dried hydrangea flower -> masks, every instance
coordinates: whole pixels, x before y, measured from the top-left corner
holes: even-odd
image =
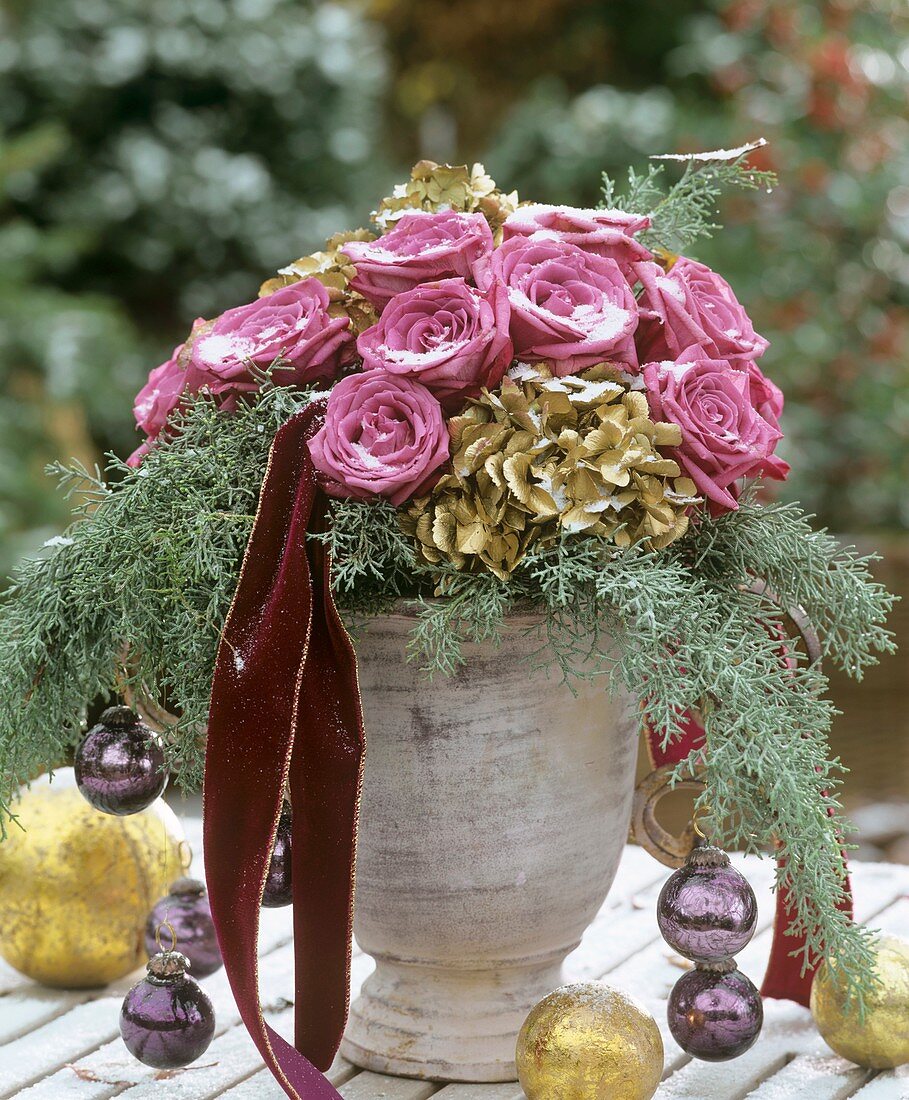
[[[695,486],[659,448],[677,446],[680,436],[677,426],[650,420],[646,397],[606,363],[578,375],[554,378],[546,371],[519,365],[503,382],[500,393],[485,392],[449,423],[452,439],[451,468],[427,496],[412,502],[398,513],[403,529],[415,538],[422,554],[430,562],[450,561],[457,569],[488,569],[504,580],[535,542],[550,546],[564,533],[604,538],[623,548],[645,540],[660,549],[686,533],[689,508],[698,502]]]
[[[441,165],[429,160],[423,160],[413,167],[410,180],[397,186],[390,197],[384,198],[373,215],[373,219],[383,233],[390,229],[401,216],[414,210],[438,211],[447,209],[466,212],[480,212],[489,222],[497,245],[501,240],[501,228],[506,218],[518,207],[518,192],[503,193],[478,162],[470,168],[465,165]]]

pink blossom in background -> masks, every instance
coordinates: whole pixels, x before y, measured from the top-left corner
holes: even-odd
[[[706,357],[733,361],[758,359],[768,347],[768,341],[756,333],[746,312],[725,280],[704,264],[681,256],[668,272],[655,263],[636,264],[635,271],[643,287],[639,301],[641,319],[637,334],[637,344],[640,361],[676,359],[689,348],[697,348]]]
[[[308,444],[313,463],[321,475],[326,491],[334,496],[367,499],[381,496],[398,505],[428,490],[439,476],[441,466],[448,461],[450,445],[448,429],[439,401],[426,387],[413,381],[377,369],[343,378],[329,393],[324,425]]]
[[[251,303],[228,310],[222,314],[192,341],[187,372],[188,383],[194,392],[204,388],[217,395],[255,391],[262,385],[255,372],[263,371],[280,358],[284,363],[272,376],[280,385],[299,385],[329,381],[337,376],[342,366],[351,361],[354,345],[347,316],[334,317],[329,314],[329,295],[324,285],[313,277],[284,287]]]
[[[632,264],[652,260],[652,255],[646,247],[634,239],[634,234],[650,226],[649,217],[629,214],[615,210],[600,210],[538,204],[529,204],[520,207],[506,219],[503,228],[504,239],[544,232],[557,239],[576,246],[587,252],[614,260],[634,283]]]
[[[379,369],[420,382],[433,392],[442,403],[455,409],[462,405],[466,397],[477,395],[481,387],[494,388],[499,384],[512,358],[512,345],[509,335],[509,306],[506,288],[495,280],[484,293],[472,287],[460,278],[452,278],[418,286],[393,298],[384,310],[378,323],[360,335],[357,346],[365,371]]]
[[[638,323],[637,303],[629,285],[616,261],[586,252],[580,248],[540,232],[527,236],[515,236],[503,243],[493,255],[493,274],[507,286],[511,315],[510,331],[517,357],[534,361],[549,360],[556,375],[576,373],[606,359],[614,361],[635,372],[639,365],[632,336]]]
[[[451,211],[429,212],[416,211],[400,218],[393,229],[373,242],[350,241],[341,248],[356,266],[356,275],[349,284],[380,310],[395,296],[422,283],[458,276],[483,289],[488,285],[493,241],[491,231],[484,215]]]
[[[650,363],[644,367],[643,373],[652,419],[677,424],[682,430],[682,444],[669,450],[710,503],[721,510],[737,510],[735,482],[742,478],[762,475],[782,479],[788,474],[789,465],[772,454],[782,436],[772,402],[761,384],[767,381],[754,364],[739,367],[726,361],[693,356],[689,361]]]

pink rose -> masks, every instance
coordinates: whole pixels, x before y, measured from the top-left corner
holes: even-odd
[[[696,357],[687,362],[667,362],[646,364],[643,373],[652,419],[678,424],[682,433],[682,444],[669,450],[709,502],[721,509],[734,510],[738,508],[734,483],[741,478],[762,475],[783,479],[789,471],[788,464],[772,455],[782,435],[770,403],[765,399],[761,384],[767,381],[754,364],[740,368],[724,360]]]
[[[375,370],[345,377],[330,391],[324,425],[308,443],[313,463],[323,476],[326,491],[335,496],[368,499],[378,496],[386,497],[396,506],[429,489],[439,475],[439,469],[449,458],[449,436],[440,404],[427,388],[406,378]]]
[[[186,373],[178,360],[185,346],[181,344],[174,349],[170,358],[150,372],[147,381],[135,398],[133,411],[137,427],[146,433],[146,440],[127,458],[127,464],[137,468],[151,449],[151,445],[161,432],[170,416],[178,406],[187,385]]]
[[[637,264],[634,269],[644,288],[640,298],[641,320],[637,335],[638,352],[641,361],[670,359],[675,360],[688,348],[696,348],[706,357],[733,361],[760,358],[769,342],[755,333],[752,323],[727,282],[705,265],[682,256],[667,273],[655,263]]]
[[[488,223],[482,215],[451,211],[417,212],[400,217],[393,229],[374,242],[350,241],[341,248],[356,266],[356,275],[349,285],[381,310],[392,297],[421,283],[459,276],[484,289],[488,284],[493,240]]]
[[[443,403],[456,408],[469,396],[475,396],[482,387],[493,388],[500,382],[512,358],[512,344],[508,334],[510,312],[505,287],[496,280],[485,293],[472,288],[460,277],[418,286],[393,298],[378,322],[359,337],[357,347],[365,370],[379,369],[421,382]]]
[[[133,468],[138,468],[142,463],[145,458],[153,449],[153,441],[147,439],[137,447],[126,460],[127,465]]]
[[[626,276],[630,276],[632,263],[653,260],[650,251],[632,236],[637,232],[650,226],[650,220],[647,216],[632,215],[616,210],[600,210],[538,204],[529,204],[519,207],[506,220],[503,227],[504,239],[544,232],[557,239],[576,245],[585,251],[614,260]]]
[[[518,358],[550,361],[557,376],[575,373],[604,360],[615,360],[636,372],[638,364],[632,335],[638,323],[636,300],[616,261],[586,252],[576,246],[550,237],[549,233],[535,233],[529,236],[516,236],[504,242],[493,256],[493,274],[507,286],[511,312],[510,332]]]
[[[170,358],[150,372],[146,383],[136,396],[133,409],[136,424],[149,437],[154,438],[160,433],[170,415],[178,405],[186,386],[186,373],[179,363],[179,357],[185,345],[180,344],[175,348]]]
[[[288,285],[251,303],[228,310],[194,338],[191,347],[187,372],[188,383],[194,391],[205,388],[216,394],[232,394],[257,390],[261,384],[256,375],[280,358],[281,364],[272,377],[283,385],[298,385],[332,380],[352,357],[354,345],[347,317],[332,317],[329,313],[329,295],[324,285],[314,277]]]

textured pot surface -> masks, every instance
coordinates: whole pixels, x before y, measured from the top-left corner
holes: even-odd
[[[529,673],[540,638],[525,633],[538,619],[531,614],[511,618],[500,643],[465,646],[466,666],[453,677],[429,681],[404,659],[413,618],[402,613],[377,619],[357,644],[368,743],[359,837],[355,935],[378,965],[353,1007],[341,1053],[360,1066],[383,1072],[447,1080],[498,1081],[515,1079],[514,1052],[517,1032],[534,1003],[561,983],[561,965],[601,906],[613,880],[628,829],[636,753],[635,720],[626,700],[610,700],[602,683],[578,682],[577,694],[542,673]]]

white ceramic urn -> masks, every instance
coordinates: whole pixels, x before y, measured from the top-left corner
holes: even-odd
[[[428,679],[404,659],[414,617],[403,612],[376,619],[356,644],[368,742],[359,835],[355,921],[356,941],[377,963],[352,1006],[341,1054],[359,1066],[386,1073],[455,1081],[514,1081],[516,1034],[533,1004],[561,983],[561,965],[601,906],[612,883],[628,832],[637,744],[635,718],[627,700],[609,698],[602,682],[577,682],[575,694],[555,677],[531,671],[540,636],[526,633],[538,621],[531,613],[510,618],[500,642],[465,646],[466,666],[453,676]]]

